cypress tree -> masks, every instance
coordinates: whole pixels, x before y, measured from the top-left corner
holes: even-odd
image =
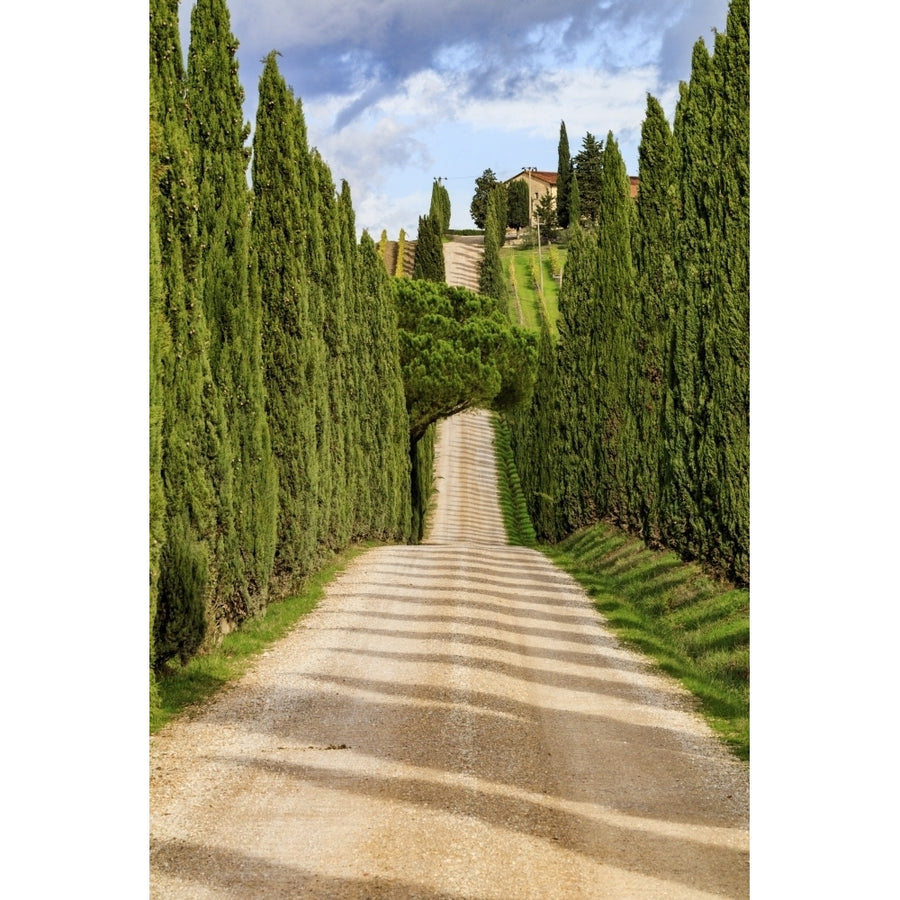
[[[638,274],[634,337],[635,367],[632,373],[629,404],[635,415],[636,442],[632,450],[630,484],[632,509],[637,511],[643,539],[652,545],[660,542],[659,516],[662,466],[667,465],[662,433],[663,408],[671,324],[678,298],[678,283],[674,260],[674,234],[676,206],[673,161],[674,150],[672,132],[659,101],[648,94],[639,150],[640,189],[637,207],[638,222],[635,237],[635,263]]]
[[[530,402],[511,412],[508,416],[516,464],[531,519],[538,539],[555,543],[565,535],[561,499],[564,481],[569,477],[561,468],[561,439],[560,403],[555,342],[548,324],[542,316],[539,327],[537,370],[540,374]]]
[[[342,236],[341,215],[336,198],[336,190],[329,168],[316,150],[310,154],[313,208],[309,211],[318,221],[315,237],[320,246],[318,268],[312,275],[318,281],[322,296],[321,321],[320,327],[324,340],[324,365],[321,370],[326,383],[319,389],[327,401],[319,413],[323,452],[320,459],[320,486],[328,495],[320,498],[323,514],[328,517],[322,524],[322,539],[331,550],[344,548],[350,541],[354,524],[353,498],[349,481],[348,460],[350,428],[350,413],[346,406],[349,385],[350,347],[348,335],[348,298],[352,288],[352,259],[346,259]]]
[[[681,85],[674,126],[680,215],[676,235],[676,266],[679,278],[680,294],[672,331],[669,382],[665,419],[666,461],[662,522],[666,544],[677,548],[688,558],[702,558],[706,537],[698,492],[697,447],[703,414],[701,408],[707,395],[702,368],[701,320],[706,304],[705,292],[712,279],[712,258],[710,240],[711,201],[708,174],[715,164],[710,139],[711,108],[714,96],[711,60],[702,38],[694,46],[690,83]]]
[[[506,214],[505,209],[505,190],[502,185],[497,185],[491,192],[488,199],[487,215],[485,224],[484,251],[480,264],[479,283],[479,290],[482,295],[496,298],[499,308],[508,316],[509,290],[500,257],[502,242],[500,235],[505,235]]]
[[[445,265],[440,221],[432,215],[419,217],[418,235],[416,243],[413,273],[413,278],[432,281],[441,283],[445,281]]]
[[[566,264],[566,273],[560,289],[558,303],[559,307],[557,357],[558,450],[561,469],[566,475],[559,496],[564,531],[569,532],[597,520],[599,513],[596,503],[599,465],[596,457],[597,443],[594,437],[599,427],[598,406],[596,400],[596,386],[599,380],[599,355],[594,343],[594,308],[597,302],[597,245],[581,228],[576,228],[571,236]]]
[[[529,200],[527,183],[521,180],[511,182],[507,194],[507,218],[506,225],[511,228],[515,228],[517,235],[520,229],[529,225]]]
[[[570,193],[568,203],[569,227],[580,227],[581,221],[581,205],[580,192],[577,174],[573,171],[570,187]]]
[[[394,275],[397,277],[405,277],[405,272],[404,263],[406,248],[406,235],[405,230],[401,228],[399,234],[398,238],[397,257]]]
[[[710,112],[711,168],[707,173],[710,213],[711,280],[707,288],[700,335],[703,382],[707,389],[697,431],[697,494],[705,529],[705,540],[701,550],[706,561],[741,584],[749,580],[749,0],[732,0],[724,34],[716,34],[711,73],[714,94]]]
[[[494,186],[498,184],[497,178],[492,169],[486,169],[475,181],[475,192],[470,207],[470,216],[478,229],[484,229],[487,216],[488,199]]]
[[[149,573],[150,705],[151,713],[157,709],[159,702],[153,669],[155,651],[153,635],[156,616],[161,553],[166,541],[166,501],[163,477],[163,418],[166,404],[164,374],[171,365],[171,336],[165,316],[165,302],[162,265],[157,218],[156,194],[158,190],[161,129],[155,118],[155,109],[151,109],[150,124],[150,198],[149,341],[150,360],[149,373]]]
[[[299,586],[315,561],[318,530],[318,456],[315,385],[316,343],[310,311],[308,276],[304,263],[306,255],[301,149],[298,145],[298,119],[293,96],[279,72],[274,51],[267,56],[260,83],[252,162],[254,202],[251,223],[251,244],[255,250],[264,324],[262,345],[267,391],[267,410],[278,474],[279,508],[276,551],[271,582],[271,592],[280,598]]]
[[[211,373],[207,350],[209,339],[202,301],[202,270],[197,218],[198,198],[193,166],[194,153],[188,137],[184,71],[178,29],[177,0],[150,0],[150,94],[159,127],[154,212],[160,251],[161,288],[165,313],[173,349],[161,374],[163,400],[161,471],[166,504],[166,544],[161,548],[155,628],[155,663],[159,668],[170,658],[186,659],[200,644],[206,632],[206,623],[228,619],[228,609],[218,604],[219,573],[228,569],[227,551],[232,545],[233,530],[231,453],[224,410]]]
[[[449,193],[439,178],[434,180],[429,215],[440,223],[441,233],[442,235],[449,230],[451,213]]]
[[[600,415],[597,432],[600,491],[597,501],[603,515],[610,516],[623,525],[628,523],[628,460],[636,442],[626,388],[632,363],[632,343],[635,276],[631,254],[632,203],[626,169],[611,131],[605,145],[599,186],[597,242],[598,256],[597,284],[598,296],[593,319],[594,339],[599,355],[599,367],[596,396]]]
[[[603,142],[597,140],[593,133],[587,132],[582,141],[582,149],[574,158],[573,167],[578,179],[581,216],[592,225],[596,225],[599,212],[599,199],[602,164]],[[569,221],[572,221],[570,200],[569,209]]]
[[[370,493],[371,517],[368,521],[368,534],[375,538],[405,541],[412,538],[410,431],[400,361],[398,321],[390,280],[374,256],[374,246],[368,234],[364,232],[359,248],[360,337],[358,346],[368,348],[363,360],[360,403],[361,443],[365,465],[363,483]]]
[[[557,218],[560,228],[567,228],[570,222],[570,205],[571,185],[573,173],[573,166],[566,129],[565,122],[561,120],[558,148],[557,189],[556,202]]]
[[[273,562],[277,508],[276,475],[265,408],[265,391],[261,354],[261,309],[258,296],[250,296],[249,282],[250,195],[246,183],[249,125],[243,122],[242,107],[244,92],[238,77],[237,42],[230,30],[230,16],[224,0],[198,0],[191,13],[191,41],[188,55],[187,96],[191,110],[190,131],[195,151],[195,173],[199,190],[198,239],[203,247],[203,302],[210,335],[210,362],[214,379],[224,403],[233,450],[235,530],[228,551],[227,611],[231,621],[239,621],[262,610],[266,602],[269,576]]]

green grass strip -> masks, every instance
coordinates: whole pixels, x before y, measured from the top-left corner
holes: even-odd
[[[710,725],[739,759],[749,760],[749,591],[715,581],[694,564],[681,561],[674,553],[648,550],[641,540],[603,523],[584,529],[552,547],[540,548],[560,567],[573,576],[583,586],[618,638],[655,660],[661,669],[681,682],[699,700],[699,710]]]
[[[209,699],[227,684],[240,678],[259,654],[290,632],[300,619],[316,607],[326,586],[358,555],[376,543],[352,546],[340,554],[327,566],[311,577],[301,593],[285,600],[271,603],[262,617],[247,621],[237,630],[226,635],[218,647],[207,653],[193,657],[184,667],[173,668],[157,681],[158,706],[150,708],[150,734],[154,733],[190,708]]]
[[[508,426],[503,416],[494,414],[494,441],[500,504],[510,544],[536,547],[583,586],[617,638],[654,660],[662,670],[679,681],[698,701],[698,710],[738,759],[749,760],[749,591],[711,578],[696,564],[683,562],[675,553],[648,549],[641,540],[605,522],[581,530],[554,546],[537,544],[513,458]]]

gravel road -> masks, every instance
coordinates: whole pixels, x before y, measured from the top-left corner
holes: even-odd
[[[150,897],[154,898],[393,898],[507,900],[586,898],[748,897],[748,767],[728,756],[693,711],[686,693],[612,638],[579,586],[536,551],[506,546],[497,502],[489,417],[480,411],[442,422],[436,450],[438,501],[426,544],[373,549],[362,555],[333,583],[317,609],[263,657],[246,677],[188,720],[173,723],[150,739]]]

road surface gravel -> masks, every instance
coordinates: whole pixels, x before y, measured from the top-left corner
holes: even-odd
[[[423,900],[553,900],[567,898],[739,898],[748,896],[748,767],[729,756],[694,712],[688,694],[614,639],[580,587],[535,550],[507,546],[497,505],[490,418],[480,411],[441,422],[436,450],[437,503],[425,544],[376,548],[358,557],[328,589],[318,608],[257,662],[245,677],[189,718],[174,722],[150,739],[150,897],[155,898],[419,898]]]

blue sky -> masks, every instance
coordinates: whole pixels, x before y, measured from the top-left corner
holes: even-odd
[[[305,108],[310,144],[318,147],[336,179],[350,183],[359,230],[367,228],[376,240],[384,227],[393,240],[401,228],[414,237],[419,216],[428,212],[434,177],[444,178],[451,198],[452,228],[473,227],[469,212],[475,179],[490,167],[502,181],[527,166],[556,171],[560,121],[565,121],[571,153],[577,153],[588,130],[602,140],[612,130],[631,174],[637,174],[637,151],[648,91],[658,98],[672,120],[679,81],[689,79],[692,46],[700,36],[711,46],[713,29],[724,30],[728,0],[445,0],[439,3],[403,0],[229,0],[232,31],[239,42],[240,78],[246,92],[245,118],[254,123],[261,61],[271,49],[280,51],[279,69]],[[183,50],[187,51],[192,0],[183,0],[181,8]]]

